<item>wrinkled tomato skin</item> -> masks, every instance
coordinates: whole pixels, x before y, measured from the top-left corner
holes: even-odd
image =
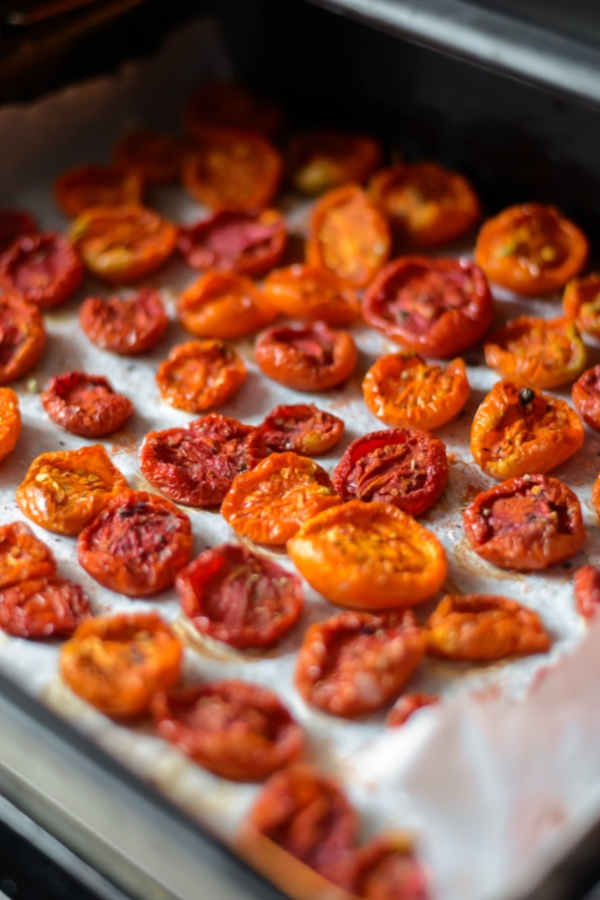
[[[32,640],[70,637],[78,626],[90,616],[90,608],[88,599],[79,585],[66,579],[54,576],[50,577],[26,580],[0,590],[0,628],[12,636]]]
[[[294,405],[281,405],[272,410],[259,427],[259,432],[268,451],[278,453],[290,451],[306,457],[324,454],[338,443],[344,431],[344,422],[333,414],[320,410],[313,404],[296,404]]]
[[[244,362],[234,349],[218,339],[207,339],[200,341],[192,341],[173,347],[166,361],[160,364],[156,377],[156,382],[163,400],[178,409],[193,413],[203,412],[209,408],[223,403],[239,390],[246,378],[247,372]]]
[[[48,387],[41,395],[41,401],[45,411],[56,424],[73,434],[92,439],[107,436],[121,429],[133,414],[133,405],[128,398],[114,390],[108,380],[102,376],[90,375],[75,371],[59,375],[52,378]]]
[[[466,403],[470,393],[464,361],[458,358],[449,362],[445,368],[439,365],[427,363],[413,352],[382,355],[367,372],[362,385],[364,399],[368,408],[375,416],[386,424],[400,428],[416,428],[433,431],[445,424],[457,415]]]
[[[39,309],[34,305],[13,294],[0,295],[0,385],[11,383],[29,372],[40,359],[46,344],[46,332],[43,317]]]
[[[0,259],[0,282],[7,291],[17,294],[27,302],[42,308],[51,308],[67,300],[81,285],[84,273],[81,261],[72,244],[58,233],[46,233],[37,235],[25,235],[16,240]]]
[[[320,391],[335,387],[347,379],[355,369],[358,357],[356,346],[351,336],[345,331],[334,332],[321,322],[305,326],[274,326],[259,334],[255,346],[255,359],[261,370],[270,378],[294,390],[303,391]]]
[[[337,783],[307,765],[295,765],[273,775],[260,793],[249,815],[248,825],[312,869],[335,884],[346,880],[347,874],[348,855],[356,844],[358,828],[357,816]]]
[[[40,455],[33,461],[16,493],[17,504],[23,513],[41,527],[58,534],[76,536],[93,519],[113,496],[127,488],[127,481],[111,461],[103,445],[95,444],[76,450],[51,452]]]
[[[197,763],[220,777],[235,781],[263,781],[275,772],[298,760],[302,753],[304,740],[302,730],[275,693],[266,688],[238,680],[224,680],[187,687],[169,695],[158,694],[151,705],[158,733]]]
[[[480,268],[465,260],[429,259],[418,257],[403,257],[390,263],[378,276],[366,292],[363,307],[363,315],[367,323],[409,350],[438,358],[449,358],[457,356],[480,339],[492,324],[493,312],[493,299],[486,279]]]
[[[542,475],[527,475],[507,480],[478,495],[464,512],[464,524],[466,536],[475,552],[486,560],[500,567],[528,571],[542,570],[572,557],[582,550],[586,538],[579,501],[574,493],[559,480]]]
[[[598,338],[600,337],[600,274],[591,274],[586,277],[573,279],[566,285],[563,297],[563,310],[566,317],[573,320],[580,331]]]
[[[306,633],[298,654],[295,675],[295,685],[307,703],[331,715],[347,718],[352,718],[377,710],[396,697],[404,684],[422,661],[425,651],[425,638],[411,613],[404,627],[387,627],[384,619],[364,613],[347,612],[311,626]]]
[[[156,612],[140,612],[132,614],[122,613],[89,619],[80,625],[71,639],[60,650],[60,675],[73,692],[105,715],[121,720],[136,718],[148,711],[155,695],[172,687],[180,677],[183,652],[181,644],[176,638],[169,627]]]
[[[186,428],[177,428],[147,433],[140,452],[140,467],[143,474],[154,487],[167,497],[177,503],[200,508],[220,506],[230,487],[235,476],[254,468],[267,453],[261,436],[256,428],[240,423],[234,419],[213,413],[195,421]]]
[[[506,597],[483,594],[446,595],[436,608],[427,621],[427,651],[429,655],[458,661],[486,662],[512,657],[546,652],[550,649],[551,641],[537,614],[521,604]]]
[[[301,581],[274,562],[239,545],[224,545],[206,550],[177,575],[176,588],[181,601],[182,609],[200,633],[239,649],[260,648],[273,645],[296,623],[303,609]]]
[[[586,359],[586,349],[573,322],[564,318],[548,320],[536,317],[522,316],[508,322],[485,343],[485,363],[505,378],[518,380],[543,390],[556,388],[571,382],[581,374],[585,367]]]
[[[309,265],[331,271],[346,283],[355,288],[366,287],[388,260],[391,247],[391,239],[388,223],[363,190],[356,185],[347,185],[324,194],[313,208],[306,250],[306,260]]]
[[[411,693],[400,696],[386,717],[386,726],[390,728],[402,727],[418,710],[431,705],[438,705],[441,701],[440,696],[426,693]]]
[[[280,154],[270,142],[256,133],[236,131],[206,132],[199,138],[195,152],[188,154],[183,166],[183,183],[189,194],[201,203],[206,205],[214,211],[254,212],[270,205],[278,192],[283,172],[283,162]]]
[[[265,280],[263,288],[266,297],[280,313],[291,318],[302,320],[321,321],[331,326],[343,326],[354,322],[361,316],[361,305],[355,291],[342,282],[335,274],[325,269],[298,264],[273,271]]]
[[[498,480],[520,476],[531,473],[542,474],[552,470],[578,451],[584,443],[584,429],[577,415],[566,402],[509,380],[503,380],[496,383],[489,394],[485,397],[474,416],[471,429],[470,445],[473,458],[485,473]]]
[[[114,296],[108,298],[100,297],[90,297],[85,300],[80,310],[80,325],[87,337],[100,348],[119,355],[135,355],[143,353],[155,347],[163,337],[168,327],[168,318],[159,293],[153,289],[143,288],[132,297],[122,298]]]
[[[234,82],[215,82],[199,89],[189,100],[186,106],[184,118],[186,130],[194,136],[202,136],[208,131],[238,129],[272,137],[279,129],[283,121],[283,111],[277,104]]]
[[[28,525],[18,521],[0,526],[0,590],[22,582],[52,577],[56,574],[57,568],[55,560],[50,548],[35,536]]]
[[[197,224],[179,229],[178,248],[192,268],[204,271],[222,272],[255,277],[263,276],[278,264],[287,246],[287,235],[285,219],[278,210],[266,209],[258,212],[238,212],[224,210]]]
[[[22,236],[36,234],[38,231],[37,223],[33,216],[27,212],[14,210],[0,210],[0,255],[8,250],[13,243]]]
[[[390,429],[386,431],[373,432],[357,439],[349,445],[333,473],[332,480],[336,490],[344,502],[355,499],[367,502],[373,500],[390,503],[405,512],[415,517],[422,514],[434,504],[444,491],[449,475],[449,467],[444,443],[427,432],[408,429]]]
[[[266,299],[263,293],[250,279],[240,275],[213,272],[209,272],[187,288],[181,295],[178,302],[178,314],[184,328],[196,337],[232,340],[258,330],[271,322],[277,315],[277,311]]]
[[[272,545],[282,545],[295,534],[300,526],[314,515],[341,503],[340,499],[336,494],[326,471],[311,459],[287,452],[279,454],[272,454],[261,462],[250,472],[236,476],[221,508],[221,514],[237,533],[259,544]]]
[[[313,195],[336,188],[348,183],[365,183],[380,163],[382,152],[378,142],[366,135],[335,131],[315,131],[300,134],[292,138],[287,149],[287,165],[289,181],[298,190],[306,194]]]
[[[551,293],[564,285],[582,269],[587,259],[589,246],[587,239],[577,226],[561,215],[557,209],[551,206],[530,203],[511,207],[485,222],[480,231],[475,248],[475,260],[490,280],[522,296],[533,296]]]
[[[180,178],[186,146],[182,140],[171,135],[158,133],[145,129],[137,129],[125,135],[114,148],[114,156],[116,164],[138,174],[144,183],[165,184],[175,182]]]
[[[0,387],[0,462],[13,451],[19,438],[21,432],[22,426],[19,402],[18,396],[12,389]]]
[[[416,860],[411,840],[405,835],[391,833],[377,836],[355,852],[352,868],[352,895],[368,900],[430,900],[429,879],[423,866]]]
[[[289,556],[310,585],[334,604],[347,608],[367,610],[397,609],[415,605],[428,599],[442,586],[447,573],[447,562],[444,550],[437,538],[415,520],[391,504],[374,501],[367,503],[357,500],[352,501],[314,516],[300,528],[296,535],[288,541],[287,548]]]
[[[175,251],[177,240],[177,228],[148,208],[136,205],[125,205],[112,207],[103,206],[93,207],[81,213],[72,223],[69,234],[87,269],[98,278],[110,284],[121,284],[134,282],[149,275],[161,267]]]
[[[580,615],[589,620],[595,617],[600,607],[600,568],[590,564],[586,564],[578,569],[573,579],[575,606]]]
[[[74,218],[94,206],[118,206],[128,204],[137,204],[141,202],[143,191],[143,181],[139,173],[120,166],[107,166],[85,165],[64,173],[55,181],[54,192],[57,204],[65,215]]]
[[[479,201],[471,185],[462,175],[430,162],[400,164],[376,173],[370,183],[369,188],[374,201],[383,214],[387,216],[393,229],[400,235],[405,242],[415,247],[432,247],[452,241],[471,229],[482,215]]]
[[[127,491],[111,499],[100,513],[79,535],[77,553],[79,563],[98,583],[112,591],[134,598],[153,595],[173,584],[178,571],[190,562],[193,539],[189,517],[168,500],[143,491]]]
[[[600,431],[600,364],[582,373],[572,388],[572,398],[575,408],[587,425],[596,431]]]

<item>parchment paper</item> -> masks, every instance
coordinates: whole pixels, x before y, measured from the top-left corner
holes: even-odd
[[[468,666],[428,661],[409,688],[443,693],[443,705],[422,711],[400,730],[386,732],[383,713],[355,722],[341,721],[308,708],[291,685],[296,652],[306,625],[339,611],[306,586],[307,611],[302,624],[273,653],[256,660],[228,651],[211,656],[189,647],[185,659],[185,678],[239,677],[275,688],[306,730],[313,760],[340,778],[362,817],[364,839],[387,826],[413,830],[434,877],[435,895],[442,900],[509,900],[533,884],[600,814],[600,626],[587,630],[573,610],[571,577],[584,561],[600,562],[600,539],[589,490],[599,470],[600,439],[588,431],[584,449],[554,472],[579,494],[588,531],[587,549],[577,558],[544,574],[525,576],[496,569],[480,560],[468,547],[462,531],[462,510],[477,492],[493,484],[473,463],[467,444],[472,416],[498,375],[484,367],[481,350],[466,352],[472,394],[462,414],[436,433],[446,442],[451,462],[450,483],[442,500],[421,520],[443,540],[449,558],[448,590],[464,592],[483,591],[508,595],[537,610],[555,639],[550,654],[488,666]],[[204,21],[174,35],[156,60],[128,65],[115,77],[73,87],[30,106],[0,109],[1,206],[33,210],[44,229],[64,230],[68,224],[53,204],[50,186],[55,175],[77,163],[109,160],[114,140],[137,124],[177,131],[184,100],[200,82],[229,75],[228,61],[214,25]],[[34,457],[43,452],[90,443],[60,430],[43,412],[38,394],[52,375],[75,368],[105,375],[135,402],[136,415],[128,429],[103,442],[134,488],[147,488],[138,466],[137,451],[146,432],[189,422],[193,417],[161,402],[153,375],[171,346],[189,337],[173,320],[167,337],[156,350],[137,359],[120,358],[93,347],[78,328],[77,311],[84,296],[111,293],[89,277],[75,298],[47,315],[49,345],[37,369],[18,384],[24,427],[16,452],[0,466],[0,523],[23,519],[13,495]],[[231,784],[210,775],[152,734],[151,726],[121,727],[96,713],[56,682],[59,645],[30,643],[0,634],[0,667],[32,693],[44,699],[141,776],[147,778],[226,841],[231,841],[258,788]],[[329,472],[353,438],[383,427],[365,408],[360,389],[363,374],[379,354],[398,348],[371,330],[353,329],[360,351],[359,369],[343,388],[311,396],[288,391],[257,373],[250,338],[235,342],[250,369],[246,385],[219,412],[256,424],[278,403],[312,402],[345,418],[346,432],[340,447],[319,460]],[[180,617],[173,590],[146,601],[133,601],[100,588],[75,562],[75,540],[32,528],[54,550],[61,574],[81,582],[97,612],[156,608],[171,622]],[[147,202],[175,222],[193,222],[207,213],[177,187],[151,190]],[[218,513],[189,510],[197,551],[235,537]],[[174,299],[198,275],[175,259],[147,282],[160,288],[174,318]],[[521,301],[496,290],[497,324],[525,310],[550,317],[560,314],[559,301]],[[292,230],[301,233],[306,227],[307,205],[290,196],[282,199]],[[471,243],[446,250],[447,255],[468,254]],[[292,568],[284,554],[276,554],[282,564]],[[590,365],[597,361],[597,349],[591,348]]]

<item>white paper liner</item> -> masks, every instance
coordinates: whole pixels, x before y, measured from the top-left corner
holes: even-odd
[[[511,899],[533,884],[600,813],[600,704],[596,699],[600,665],[600,626],[587,631],[573,608],[571,574],[585,561],[600,563],[600,540],[589,491],[599,469],[600,439],[588,431],[584,449],[554,472],[579,494],[589,535],[585,551],[568,564],[535,576],[501,571],[480,560],[467,545],[462,528],[462,510],[475,494],[493,483],[473,464],[467,443],[473,413],[496,379],[479,350],[465,353],[472,393],[463,413],[436,433],[446,442],[451,462],[450,482],[444,496],[421,521],[436,532],[447,548],[449,561],[448,590],[464,592],[482,591],[509,595],[538,611],[555,640],[549,654],[482,667],[427,661],[410,688],[443,693],[445,704],[422,711],[400,730],[385,731],[383,712],[358,722],[338,720],[308,708],[291,685],[295,656],[304,628],[299,626],[272,653],[259,660],[185,650],[186,679],[239,677],[275,688],[306,730],[313,760],[341,779],[362,817],[364,838],[388,827],[412,829],[419,837],[420,850],[435,876],[435,891],[440,900]],[[73,87],[30,106],[0,109],[1,206],[32,210],[44,229],[64,230],[67,224],[53,203],[50,187],[54,177],[69,166],[91,161],[108,161],[115,139],[138,124],[176,131],[184,101],[199,83],[231,72],[214,24],[204,21],[174,35],[156,60],[128,65],[116,76]],[[185,424],[194,418],[161,402],[153,376],[172,345],[190,338],[174,321],[160,347],[138,359],[119,358],[94,347],[78,328],[77,310],[85,295],[112,293],[89,277],[75,298],[46,316],[50,340],[39,366],[15,387],[20,397],[24,428],[17,449],[0,468],[0,523],[23,519],[13,495],[35,455],[90,443],[60,430],[43,412],[38,394],[26,390],[33,377],[42,390],[51,375],[74,368],[104,375],[135,401],[136,415],[126,430],[102,442],[134,488],[148,487],[138,468],[137,451],[147,431]],[[142,777],[147,778],[226,841],[231,841],[257,791],[255,786],[230,784],[197,767],[152,733],[150,725],[122,728],[78,700],[57,678],[58,644],[37,644],[0,635],[0,667],[29,691],[48,702]],[[289,391],[260,375],[253,360],[251,338],[235,342],[250,369],[247,383],[220,411],[256,425],[278,403],[312,402],[345,418],[346,432],[342,443],[319,461],[331,472],[347,445],[359,435],[385,427],[366,410],[360,389],[363,374],[379,354],[398,348],[369,329],[352,329],[360,350],[359,368],[345,387],[311,396]],[[101,588],[76,564],[75,541],[31,527],[55,552],[61,574],[82,583],[97,613],[155,608],[171,622],[181,615],[173,590],[153,599],[136,602]],[[175,222],[196,221],[206,212],[177,188],[152,189],[147,202]],[[196,551],[235,537],[218,513],[187,510],[192,520]],[[173,316],[176,294],[198,276],[175,259],[146,283],[160,288]],[[558,301],[520,301],[497,290],[497,323],[524,311],[549,317],[561,314]],[[304,625],[338,612],[307,586]],[[292,231],[305,230],[307,206],[292,198],[283,198]],[[469,252],[467,246],[456,246],[446,256]]]

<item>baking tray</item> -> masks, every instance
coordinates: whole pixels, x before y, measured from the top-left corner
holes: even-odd
[[[502,590],[538,609],[556,637],[548,656],[478,669],[430,663],[413,686],[444,691],[444,708],[425,711],[401,733],[384,733],[381,714],[359,723],[341,722],[308,710],[290,685],[298,633],[285,640],[275,653],[253,663],[234,654],[215,659],[187,651],[186,677],[240,677],[277,687],[310,736],[311,752],[322,767],[339,775],[361,815],[365,837],[385,826],[408,827],[420,838],[420,851],[436,873],[439,898],[517,898],[530,889],[591,826],[600,811],[600,717],[591,686],[598,667],[598,628],[586,631],[571,609],[570,582],[574,562],[543,576],[512,577],[484,565],[466,546],[460,526],[461,509],[475,491],[491,483],[468,461],[467,440],[471,415],[497,377],[483,366],[480,350],[467,353],[473,392],[464,414],[438,432],[449,447],[453,473],[446,496],[424,521],[440,534],[450,554],[450,590]],[[68,813],[60,817],[72,843],[80,837],[75,822],[97,837],[92,854],[100,867],[116,871],[138,896],[191,898],[215,869],[228,878],[238,870],[205,843],[199,860],[197,821],[215,837],[230,844],[257,791],[254,786],[225,784],[187,761],[143,725],[127,728],[114,725],[73,697],[56,679],[57,646],[43,646],[1,637],[0,671],[75,723],[83,736],[72,742],[88,761],[82,768],[64,749],[71,739],[31,702],[3,755],[21,797],[33,797],[31,808],[42,809],[45,792]],[[179,32],[153,62],[128,66],[116,77],[69,89],[32,107],[7,108],[0,113],[0,162],[4,176],[2,205],[31,208],[46,229],[66,227],[48,192],[52,179],[62,170],[81,162],[108,159],[116,137],[138,124],[177,131],[183,101],[200,82],[229,75],[230,65],[213,22],[204,22]],[[3,464],[0,522],[22,517],[14,505],[14,489],[37,453],[87,443],[62,432],[42,414],[37,391],[51,374],[78,367],[105,374],[135,399],[139,410],[131,429],[104,442],[133,487],[144,487],[135,453],[146,431],[189,421],[191,417],[160,404],[153,379],[157,363],[185,333],[173,322],[167,341],[141,361],[119,360],[85,343],[77,327],[77,306],[85,294],[108,291],[89,280],[76,298],[47,315],[50,345],[38,369],[18,386],[25,428],[17,452]],[[34,529],[54,550],[61,572],[79,581],[90,595],[95,611],[157,608],[171,621],[180,615],[173,591],[150,601],[131,601],[99,588],[74,562],[74,542]],[[220,410],[255,424],[277,403],[302,399],[259,377],[253,361],[251,340],[237,342],[251,372],[245,387]],[[590,535],[585,555],[599,562],[600,542],[588,491],[598,468],[599,439],[588,434],[585,451],[556,473],[580,493]],[[381,427],[362,406],[358,372],[343,389],[318,395],[318,404],[345,417],[348,428],[342,449],[358,434]],[[192,221],[203,213],[179,190],[159,190],[149,202],[174,221]],[[197,550],[232,536],[224,521],[213,513],[191,511]],[[176,292],[196,276],[175,260],[153,279],[173,311]],[[356,329],[361,371],[393,345],[372,331]],[[282,198],[292,231],[305,230],[308,208],[294,198]],[[335,611],[310,590],[305,624]],[[514,314],[522,306],[512,296],[497,292],[498,322]],[[526,308],[547,315],[557,314],[556,303],[529,301]],[[132,775],[124,778],[120,762],[154,788],[150,794]],[[321,460],[330,471],[339,455],[338,449]],[[19,743],[18,733],[37,734],[27,748]],[[481,848],[476,860],[465,856],[464,845]],[[185,833],[174,832],[172,821],[186,822]],[[575,772],[569,761],[573,753],[582,755]],[[225,896],[223,887],[213,883],[210,894]],[[470,243],[449,250],[457,254],[468,252]],[[88,738],[111,755],[92,750]],[[454,825],[461,809],[462,834]],[[13,692],[12,714],[20,708]],[[31,765],[30,775],[16,774]]]

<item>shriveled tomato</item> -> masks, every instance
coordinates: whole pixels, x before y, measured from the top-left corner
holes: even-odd
[[[72,536],[77,535],[114,495],[127,488],[127,481],[111,461],[103,445],[96,444],[76,450],[50,452],[42,454],[34,460],[16,493],[16,500],[22,512],[43,528],[56,533]]]
[[[257,429],[215,412],[191,423],[187,428],[176,428],[147,433],[140,452],[140,468],[145,477],[156,489],[175,502],[195,507],[210,507],[220,505],[231,486],[235,476],[254,468],[267,453],[263,440]]]
[[[273,454],[262,461],[251,471],[237,476],[223,502],[221,513],[236,532],[260,544],[281,545],[294,535],[302,524],[318,513],[340,504],[340,499],[336,494],[326,471],[311,459],[290,452]]]
[[[185,144],[181,139],[172,135],[158,133],[147,129],[140,128],[130,132],[120,139],[114,150],[114,156],[117,164],[129,171],[133,171],[139,175],[144,182],[160,184],[174,182],[180,178],[185,152]],[[106,201],[99,201],[103,206]],[[139,202],[127,200],[124,202]]]
[[[492,281],[521,295],[528,296],[551,293],[561,287],[582,269],[587,259],[589,246],[587,239],[581,230],[552,206],[531,203],[511,207],[484,223],[479,234],[475,250],[475,260]]]
[[[18,440],[22,429],[19,401],[17,394],[10,388],[0,388],[0,461],[10,454],[13,450]]]
[[[392,226],[412,246],[427,247],[446,243],[459,237],[475,225],[481,214],[479,200],[472,186],[464,176],[432,162],[419,162],[410,164],[398,164],[375,174],[370,184],[370,192],[376,204],[388,218]]]
[[[430,598],[442,586],[447,570],[446,554],[436,536],[396,507],[387,503],[353,500],[334,509],[327,510],[309,520],[287,544],[289,556],[309,584],[336,605],[361,609],[382,609],[411,606]]]
[[[184,118],[186,130],[194,136],[203,135],[209,130],[236,129],[272,136],[281,126],[283,119],[283,112],[277,104],[263,97],[246,87],[233,82],[215,82],[204,86],[192,95],[187,104]]]
[[[55,182],[54,191],[56,202],[64,214],[74,218],[92,207],[102,206],[107,207],[141,203],[144,184],[139,172],[120,166],[84,165],[63,173]]]
[[[112,207],[100,206],[85,210],[72,224],[69,234],[89,271],[100,279],[110,283],[127,283],[141,279],[161,267],[175,250],[177,239],[177,229],[155,212],[142,206],[126,205]]]
[[[312,625],[306,633],[299,651],[295,674],[295,684],[306,702],[332,715],[350,718],[379,709],[395,697],[422,660],[425,650],[425,639],[412,614],[408,613],[409,620],[405,627],[387,627],[384,620],[364,613],[346,612],[325,621]]]
[[[290,181],[293,186],[304,193],[314,195],[350,183],[365,183],[378,166],[381,158],[381,146],[377,141],[366,135],[334,131],[313,131],[297,135],[291,139],[287,149],[287,165]]]
[[[586,359],[586,349],[573,322],[565,318],[546,320],[538,317],[522,316],[509,322],[492,336],[485,345],[485,359],[487,364],[505,378],[513,378],[541,389],[550,389],[567,384],[579,376],[585,367]]]
[[[595,430],[600,432],[600,364],[582,373],[572,388],[572,398],[576,409],[586,424]]]
[[[361,188],[355,185],[348,185],[326,193],[315,205],[312,212],[309,236],[306,248],[308,265],[328,269],[352,286],[360,288],[369,284],[388,259],[391,243],[389,228],[386,220]]]
[[[195,413],[200,412],[223,403],[237,391],[246,379],[247,371],[243,361],[234,348],[217,339],[200,341],[193,341],[175,346],[171,351],[167,359],[159,367],[156,377],[156,381],[162,397],[165,401],[176,408]]]
[[[312,266],[296,264],[286,268],[276,270],[267,277],[264,283],[264,292],[268,300],[284,315],[302,320],[321,321],[333,326],[349,324],[357,320],[361,313],[361,307],[355,291],[336,276],[333,272]]]
[[[80,325],[87,337],[95,344],[101,348],[120,355],[135,355],[151,349],[163,338],[168,326],[168,318],[159,293],[152,289],[144,288],[131,297],[90,297],[85,300],[80,310]]]
[[[76,251],[71,243],[59,234],[53,233],[46,233],[38,235],[24,235],[13,242],[11,246],[0,258],[0,282],[7,292],[15,293],[28,302],[42,308],[54,307],[69,298],[79,287],[83,279],[83,267]]]
[[[287,242],[286,220],[278,210],[265,209],[257,212],[223,211],[190,227],[181,227],[179,231],[178,246],[189,265],[196,269],[217,271],[257,277],[265,274],[277,264],[283,255]]]
[[[344,501],[355,499],[367,502],[373,500],[391,503],[410,515],[418,516],[431,507],[443,492],[448,479],[449,469],[444,443],[427,432],[414,429],[391,429],[386,431],[372,432],[352,442],[346,450],[332,476],[334,487]]]
[[[295,765],[273,775],[259,795],[249,815],[248,825],[330,881],[336,884],[345,879],[349,853],[356,844],[358,828],[357,816],[337,783],[311,767],[304,765]]]
[[[427,652],[431,655],[448,659],[481,662],[537,653],[546,652],[551,647],[551,641],[537,614],[516,601],[505,597],[485,594],[470,594],[466,595],[446,595],[436,608],[427,621]]]
[[[259,134],[239,131],[207,132],[201,136],[195,152],[188,154],[184,163],[183,174],[184,186],[195,199],[216,211],[226,210],[251,212],[269,206],[278,192],[282,176],[283,164],[281,156],[274,146]]]
[[[29,213],[24,211],[10,210],[0,210],[0,254],[8,250],[15,240],[25,235],[35,235],[38,231],[37,222],[33,216]]]
[[[260,434],[268,451],[273,452],[291,451],[304,456],[312,456],[324,453],[337,444],[343,434],[344,422],[333,414],[320,410],[313,404],[296,404],[294,405],[281,405],[272,410],[259,427]]]
[[[572,279],[566,286],[563,296],[563,310],[566,317],[575,321],[577,328],[581,331],[597,338],[600,337],[600,274],[592,274],[585,277]]]
[[[412,841],[404,834],[391,832],[377,836],[355,852],[352,868],[352,895],[369,900],[430,900],[429,881],[425,869],[416,859]]]
[[[261,291],[250,279],[240,275],[213,272],[209,272],[185,290],[181,295],[178,302],[178,313],[184,327],[195,336],[213,338],[234,339],[262,328],[277,316],[277,311],[266,299]]]
[[[586,564],[578,569],[574,577],[573,581],[575,605],[578,612],[586,619],[592,619],[600,609],[600,567],[589,564]]]
[[[73,692],[104,714],[119,719],[126,719],[140,716],[149,709],[153,698],[158,692],[167,690],[179,679],[183,654],[181,645],[168,626],[156,612],[138,612],[131,614],[122,613],[112,616],[96,617],[81,624],[72,639],[62,647],[60,657],[60,674]]]
[[[81,587],[72,581],[54,576],[24,580],[0,590],[0,628],[13,636],[33,640],[50,638],[69,637],[82,622],[90,616],[90,608],[89,601]]]
[[[541,475],[526,475],[510,479],[486,491],[479,493],[464,513],[465,532],[470,544],[477,554],[497,566],[527,571],[545,569],[554,564],[565,561],[575,555],[583,548],[586,538],[579,501],[574,493],[561,481]]]
[[[114,433],[123,427],[133,413],[133,405],[129,399],[116,391],[105,377],[74,371],[53,377],[48,387],[41,395],[42,404],[46,412],[55,423],[73,434],[88,438],[98,438]]]
[[[386,717],[386,726],[392,728],[399,727],[405,724],[418,710],[427,706],[440,704],[441,700],[439,695],[423,693],[411,693],[400,696]]]
[[[191,525],[188,516],[167,500],[143,491],[126,491],[112,498],[79,536],[77,553],[80,565],[102,586],[131,597],[142,597],[154,594],[173,584],[177,573],[191,559],[192,539]]]
[[[345,331],[333,331],[322,322],[316,322],[311,325],[301,326],[273,326],[258,336],[255,346],[255,359],[264,374],[287,387],[301,391],[314,391],[327,390],[346,380],[353,373],[358,357],[356,346],[351,336]]]
[[[296,761],[302,752],[304,740],[303,731],[274,692],[266,688],[238,680],[223,680],[191,686],[168,695],[160,694],[155,697],[152,707],[158,732],[194,761],[215,774],[234,781],[262,781],[278,770]]]
[[[13,294],[5,294],[0,297],[0,384],[7,384],[20,378],[33,368],[41,356],[46,343],[46,332],[42,314],[36,306]]]
[[[584,429],[577,415],[566,402],[535,389],[509,380],[497,382],[478,408],[472,423],[470,445],[474,460],[485,473],[499,480],[532,473],[543,474],[558,466],[581,448],[584,440]]]
[[[50,548],[35,536],[27,524],[18,521],[0,526],[0,590],[21,582],[50,577],[56,574],[57,566]]]
[[[492,297],[486,278],[478,267],[465,260],[443,259],[434,260],[418,257],[402,257],[388,264],[366,292],[363,307],[363,315],[367,323],[407,349],[440,358],[448,358],[458,355],[481,338],[492,323]]]
[[[183,610],[200,633],[240,649],[267,647],[275,643],[298,621],[303,607],[301,580],[272,561],[239,545],[223,545],[206,550],[178,574],[176,584]]]
[[[386,355],[379,358],[366,374],[362,387],[366,405],[375,416],[387,424],[399,427],[435,430],[455,417],[467,401],[470,391],[463,359],[456,359],[448,363],[446,367],[427,363],[417,354],[406,352]]]
[[[594,483],[592,487],[591,497],[592,503],[594,507],[598,517],[600,520],[600,473]]]

